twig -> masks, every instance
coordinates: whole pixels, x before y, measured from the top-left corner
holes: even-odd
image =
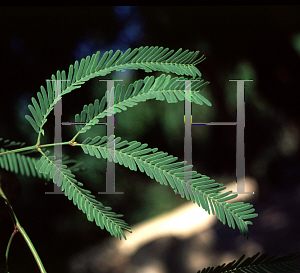
[[[7,271],[8,269],[8,255],[10,246],[13,238],[15,234],[19,231],[25,240],[33,255],[39,268],[41,273],[46,273],[46,271],[36,250],[29,237],[22,226],[20,224],[17,218],[9,201],[3,191],[1,187],[1,174],[0,177],[0,197],[2,197],[8,209],[14,223],[15,228],[10,238],[6,251],[6,261]]]

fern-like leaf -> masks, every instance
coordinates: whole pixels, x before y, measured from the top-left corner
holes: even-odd
[[[233,261],[227,264],[220,265],[215,268],[211,267],[205,268],[200,271],[200,270],[196,273],[232,273],[240,273],[244,272],[255,273],[263,273],[272,272],[276,273],[281,272],[294,272],[294,269],[300,269],[300,266],[291,262],[292,260],[297,259],[299,255],[292,253],[288,255],[276,258],[276,255],[268,259],[265,258],[270,254],[264,254],[259,257],[260,251],[253,256],[248,258],[242,262],[245,256],[246,255],[241,256],[238,261]]]
[[[56,76],[52,74],[51,81],[47,81],[47,88],[41,87],[41,92],[37,93],[38,101],[32,97],[32,105],[28,106],[32,116],[26,115],[25,117],[30,123],[36,132],[44,135],[43,125],[46,123],[48,114],[54,109],[55,103],[61,98],[55,99],[55,80],[62,80],[61,85],[61,96],[71,92],[75,89],[80,88],[82,84],[94,77],[107,75],[114,71],[126,71],[126,69],[141,69],[146,72],[159,71],[170,73],[171,72],[180,75],[192,76],[194,78],[197,76],[201,77],[201,72],[194,66],[198,63],[204,60],[203,56],[196,60],[200,51],[192,52],[186,49],[183,53],[181,48],[176,52],[167,48],[159,47],[145,47],[135,48],[132,52],[130,47],[124,54],[118,49],[113,56],[113,51],[105,52],[100,59],[100,51],[90,57],[83,58],[80,62],[75,61],[74,65],[70,65],[67,76],[65,71],[57,71]]]
[[[127,239],[122,229],[131,232],[130,228],[125,221],[120,219],[123,215],[112,212],[110,207],[105,207],[101,202],[97,201],[90,191],[82,188],[83,184],[75,179],[75,175],[68,169],[66,165],[63,165],[60,159],[55,160],[54,156],[49,156],[49,151],[45,152],[35,166],[37,170],[45,175],[49,175],[53,182],[64,191],[65,196],[68,196],[68,200],[73,200],[73,204],[77,206],[79,210],[86,214],[89,221],[95,221],[96,225],[110,232],[110,234],[120,239],[123,237]]]
[[[76,143],[76,146],[80,146],[86,154],[100,158],[106,158],[110,161],[113,161],[137,172],[137,166],[141,172],[145,172],[148,176],[163,185],[170,185],[174,191],[180,193],[181,197],[196,203],[210,214],[216,215],[219,220],[225,225],[227,220],[227,225],[235,230],[235,222],[241,233],[248,238],[248,225],[253,223],[245,220],[259,216],[254,211],[253,205],[241,202],[233,203],[227,203],[225,202],[238,196],[236,193],[231,195],[232,191],[221,193],[226,187],[221,184],[215,183],[215,181],[204,175],[199,174],[195,171],[185,171],[192,167],[192,165],[184,166],[187,161],[175,162],[178,158],[163,152],[157,152],[158,148],[146,148],[149,144],[142,144],[136,141],[129,142],[125,140],[121,142],[121,137],[114,139],[114,136],[110,136],[108,140],[106,136],[102,137],[98,136],[92,139],[89,137],[81,143]],[[185,182],[184,176],[186,174],[193,178]]]
[[[162,101],[166,99],[168,103],[176,103],[185,100],[185,84],[183,77],[176,77],[172,78],[168,75],[163,74],[155,79],[154,76],[148,77],[142,80],[138,80],[128,86],[127,91],[125,85],[117,84],[114,96],[114,106],[106,108],[106,103],[108,99],[108,91],[102,98],[100,104],[98,99],[94,100],[94,104],[84,105],[83,109],[80,114],[75,114],[75,123],[86,123],[86,125],[82,124],[76,124],[75,126],[79,134],[84,133],[91,128],[92,125],[99,122],[99,119],[128,109],[126,108],[136,106],[139,102],[143,102],[150,99],[154,99]],[[205,82],[199,78],[198,81],[193,82],[191,92],[192,90],[192,102],[201,105],[205,104],[211,107],[211,103],[199,92],[210,82]]]

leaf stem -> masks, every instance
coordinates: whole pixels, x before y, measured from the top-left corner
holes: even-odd
[[[35,145],[27,147],[26,147],[13,150],[12,150],[5,152],[0,153],[0,156],[7,154],[14,153],[16,153],[28,150],[36,149],[38,147]]]
[[[46,273],[46,271],[38,254],[36,250],[29,237],[22,226],[18,223],[16,226],[19,231],[25,240],[33,255],[39,268],[41,273]]]
[[[60,145],[67,145],[69,144],[70,146],[70,141],[66,141],[68,142],[57,143],[47,144],[39,145],[35,145],[22,148],[17,149],[4,152],[0,153],[0,156],[12,153],[16,153],[21,152],[28,150],[32,150],[34,149],[46,147]]]
[[[14,235],[19,231],[15,228],[9,240],[7,247],[5,256],[6,258],[6,269],[8,272],[8,255],[11,243],[14,236]]]
[[[52,146],[61,145],[70,145],[70,141],[66,141],[68,142],[57,143],[45,144],[39,145],[40,148]]]
[[[29,237],[22,226],[20,224],[17,218],[9,201],[3,191],[1,187],[0,188],[0,196],[3,198],[6,205],[9,211],[9,212],[13,219],[15,227],[15,229],[12,234],[9,241],[6,251],[6,265],[8,261],[8,255],[10,246],[13,238],[15,234],[19,231],[25,240],[33,255],[39,268],[41,273],[46,273],[46,271],[36,250]]]

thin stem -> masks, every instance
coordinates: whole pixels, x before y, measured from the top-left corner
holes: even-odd
[[[6,264],[8,261],[8,255],[10,246],[15,233],[19,231],[25,240],[33,255],[39,268],[41,273],[46,273],[46,271],[36,250],[29,237],[22,226],[20,224],[14,212],[12,207],[3,191],[1,187],[0,188],[0,195],[4,200],[5,204],[6,204],[9,211],[14,221],[15,229],[13,233],[10,238],[6,251]],[[0,178],[1,180],[1,175]]]
[[[40,148],[52,146],[61,145],[68,145],[69,144],[70,146],[70,141],[65,142],[61,143],[57,143],[45,144],[39,145]]]
[[[70,141],[66,141],[68,142],[58,143],[47,144],[39,145],[35,145],[23,148],[21,148],[17,149],[4,152],[0,153],[0,156],[12,153],[16,153],[28,150],[32,150],[34,149],[46,147],[58,145],[65,145],[69,144],[70,146]]]
[[[80,131],[71,139],[75,141],[77,137],[80,133]]]
[[[19,231],[25,240],[31,251],[34,257],[39,268],[41,273],[46,273],[46,271],[38,254],[36,250],[29,237],[22,226],[18,223],[16,226]]]
[[[38,134],[37,144],[38,143],[40,143],[41,134],[41,130],[44,130],[41,128]]]
[[[38,147],[35,145],[27,147],[24,148],[21,148],[13,150],[8,151],[6,152],[0,153],[0,156],[7,154],[20,152],[28,150],[36,149]]]
[[[19,231],[15,228],[9,240],[7,247],[5,256],[6,258],[6,269],[8,272],[8,255],[11,243],[14,236],[14,235]]]

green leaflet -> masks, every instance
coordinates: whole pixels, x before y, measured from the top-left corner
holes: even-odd
[[[228,226],[234,229],[236,224],[241,233],[248,238],[248,225],[253,222],[243,220],[253,218],[258,216],[254,211],[253,205],[241,202],[237,203],[226,203],[226,201],[236,198],[237,194],[231,195],[232,191],[221,193],[226,187],[218,183],[206,176],[199,174],[195,171],[188,171],[191,175],[191,179],[186,182],[184,181],[185,169],[189,169],[193,166],[184,166],[185,161],[172,163],[178,159],[167,153],[157,152],[157,148],[153,149],[146,148],[149,144],[142,144],[136,141],[129,142],[121,140],[120,136],[116,140],[117,144],[114,149],[107,150],[106,146],[112,147],[114,140],[112,135],[107,141],[106,135],[105,137],[98,136],[93,139],[89,137],[79,144],[85,153],[98,158],[106,158],[107,151],[109,151],[107,159],[113,161],[130,169],[135,171],[139,168],[140,172],[145,172],[147,175],[161,184],[170,185],[175,192],[180,192],[182,197],[195,203],[195,202],[209,213],[216,215],[219,220],[224,224],[228,223]]]
[[[79,134],[84,133],[92,127],[95,123],[99,122],[99,119],[128,109],[126,107],[133,107],[139,102],[145,101],[149,99],[163,100],[167,100],[168,103],[176,103],[184,100],[185,85],[183,77],[179,77],[172,78],[163,74],[157,78],[147,76],[142,80],[138,80],[128,86],[126,91],[126,85],[117,84],[115,91],[114,106],[109,108],[105,107],[107,99],[107,94],[102,98],[100,104],[98,99],[88,105],[84,105],[83,109],[80,114],[75,114],[75,123],[86,123],[86,125],[82,125],[76,124],[75,127],[78,133]],[[200,105],[204,103],[211,107],[211,103],[199,93],[208,83],[203,80],[199,79],[199,81],[193,83],[192,90],[193,102]]]
[[[238,195],[231,192],[220,193],[227,188],[206,176],[191,170],[192,166],[184,166],[187,162],[175,162],[178,158],[163,152],[157,152],[157,148],[147,148],[148,144],[142,144],[136,141],[121,141],[121,138],[105,137],[86,138],[82,143],[74,142],[76,136],[87,131],[102,118],[124,111],[140,102],[153,99],[174,103],[185,100],[185,81],[190,78],[166,76],[163,74],[157,78],[147,76],[142,80],[136,81],[128,86],[118,84],[113,93],[106,92],[104,97],[84,106],[80,114],[75,114],[75,122],[85,124],[76,124],[77,135],[72,139],[71,146],[80,146],[86,154],[100,158],[106,158],[135,171],[139,170],[163,185],[170,185],[175,192],[179,192],[183,198],[191,201],[214,215],[223,223],[234,229],[236,224],[242,234],[248,238],[248,226],[253,224],[247,220],[258,216],[251,204],[241,202],[231,203],[225,203]],[[82,59],[69,66],[68,74],[64,71],[58,71],[46,83],[46,89],[41,85],[41,91],[37,93],[37,98],[32,98],[32,105],[28,105],[31,115],[24,116],[38,134],[38,142],[40,142],[40,134],[44,135],[43,125],[47,122],[47,117],[54,108],[55,103],[60,100],[56,89],[58,80],[62,80],[61,85],[61,96],[81,87],[88,80],[98,76],[105,76],[114,71],[119,71],[123,72],[127,69],[141,69],[147,72],[159,71],[192,77],[198,81],[193,82],[191,98],[193,102],[199,105],[212,105],[199,91],[209,83],[201,79],[201,72],[194,66],[204,60],[203,56],[196,60],[199,51],[194,52],[184,51],[180,48],[176,51],[161,47],[147,46],[134,49],[127,49],[124,54],[118,49],[114,54],[113,50],[106,52],[100,58],[100,52]],[[20,150],[0,156],[0,167],[9,171],[29,176],[37,176],[52,180],[77,207],[85,213],[89,221],[95,221],[96,225],[110,232],[110,234],[120,239],[126,237],[123,230],[131,231],[129,225],[119,218],[124,215],[112,212],[110,207],[106,207],[93,196],[91,192],[82,188],[83,184],[77,180],[72,172],[80,169],[80,164],[74,160],[69,160],[64,156],[60,159],[54,160],[54,156],[49,156],[49,151],[39,150],[42,155],[39,159],[25,155],[35,150],[25,152]],[[290,263],[295,258],[293,254],[282,257],[265,259],[267,255],[262,255],[258,253],[242,262],[245,255],[241,256],[237,262],[233,262],[214,268],[205,268],[197,273],[242,272],[289,272],[296,268],[300,270],[300,266]],[[7,147],[18,146],[22,147],[25,143],[13,142],[0,138],[0,153],[8,151]],[[106,107],[107,101],[114,95],[114,106]],[[77,163],[69,168],[68,163]],[[189,174],[188,182],[184,179]],[[7,272],[0,268],[1,272]]]
[[[33,157],[22,155],[18,153],[10,153],[12,154],[8,154],[0,156],[0,168],[13,172],[17,174],[19,173],[22,175],[30,176],[42,178],[42,175],[41,173],[37,172],[36,171],[34,166],[38,160],[38,159]],[[8,151],[7,149],[0,148],[0,153]],[[46,174],[43,176],[46,180],[47,178]]]
[[[113,212],[107,212],[112,209],[109,207],[105,207],[101,202],[97,201],[90,191],[81,188],[82,184],[76,180],[74,174],[71,173],[70,169],[68,169],[66,165],[62,165],[61,160],[55,161],[53,156],[49,156],[49,151],[46,151],[39,160],[35,163],[35,168],[38,172],[49,176],[57,186],[62,188],[62,190],[69,200],[73,200],[73,204],[77,206],[79,210],[86,214],[89,221],[95,220],[96,224],[103,229],[104,227],[114,236],[120,239],[123,238],[127,239],[122,229],[126,230],[131,232],[130,228],[127,223],[123,220],[118,218],[124,215],[118,214],[118,215]]]
[[[65,71],[57,71],[56,75],[51,76],[51,81],[46,81],[47,88],[41,87],[41,92],[37,93],[38,101],[32,97],[32,105],[28,106],[33,117],[26,115],[25,117],[37,133],[44,133],[42,129],[47,120],[47,117],[54,108],[55,102],[55,80],[62,80],[61,85],[61,96],[62,96],[78,88],[87,81],[92,78],[99,76],[104,76],[114,71],[125,71],[125,69],[141,69],[147,72],[160,71],[169,73],[171,72],[180,75],[192,76],[194,78],[197,76],[201,77],[201,72],[194,66],[197,62],[202,60],[203,56],[199,59],[195,61],[200,51],[192,52],[186,50],[181,53],[181,48],[173,54],[174,50],[172,50],[155,47],[142,46],[131,51],[130,47],[124,54],[118,49],[114,55],[112,50],[103,54],[100,59],[100,51],[88,57],[81,59],[80,63],[76,60],[74,64],[69,66],[68,77]],[[126,110],[125,106],[121,105],[122,110]],[[120,98],[124,99],[124,92]],[[117,112],[121,112],[118,108]]]
[[[259,273],[271,272],[275,273],[280,272],[294,272],[294,269],[300,269],[300,266],[297,264],[291,263],[291,261],[299,257],[299,255],[292,253],[285,256],[279,257],[274,256],[267,259],[268,254],[264,254],[259,257],[260,251],[251,257],[249,257],[243,261],[245,254],[242,255],[237,261],[235,260],[229,263],[220,265],[216,267],[209,267],[198,271],[197,273],[222,273],[247,272],[252,273],[261,272]]]
[[[253,222],[245,220],[257,217],[252,205],[241,203],[237,206],[225,203],[237,196],[230,193],[221,193],[226,187],[203,175],[190,171],[191,179],[185,182],[185,162],[175,162],[177,158],[162,152],[157,152],[157,149],[146,148],[147,144],[134,141],[128,143],[117,138],[113,150],[113,135],[109,138],[100,136],[92,139],[88,138],[82,143],[74,143],[75,147],[80,145],[85,153],[98,158],[106,158],[110,161],[116,162],[135,171],[139,170],[163,185],[169,185],[184,198],[198,204],[208,212],[214,214],[224,225],[227,221],[229,227],[235,228],[235,223],[243,235],[248,237],[248,226]],[[191,90],[191,101],[197,104],[211,106],[210,102],[199,93],[208,83],[201,79],[201,73],[194,65],[204,60],[203,56],[196,60],[200,51],[192,52],[180,48],[176,51],[161,47],[145,46],[133,50],[129,49],[123,54],[119,49],[115,53],[111,50],[104,53],[100,58],[100,51],[80,61],[75,61],[74,65],[70,65],[68,75],[63,71],[51,76],[51,81],[47,81],[47,88],[41,87],[41,91],[37,96],[38,100],[32,97],[32,105],[28,105],[32,116],[25,116],[39,136],[44,133],[42,128],[55,104],[59,99],[55,91],[55,80],[65,80],[61,85],[61,97],[79,87],[91,78],[108,75],[113,71],[125,71],[125,69],[141,69],[147,72],[160,71],[180,75],[189,76],[197,80],[192,83]],[[140,102],[152,99],[165,100],[169,103],[174,103],[185,100],[185,80],[192,80],[188,78],[167,76],[163,74],[157,78],[147,76],[142,80],[138,80],[131,84],[127,88],[123,85],[118,84],[113,93],[107,91],[101,100],[97,99],[92,103],[84,106],[80,114],[75,115],[76,126],[77,133],[73,140],[74,141],[78,134],[84,133],[88,130],[102,118],[124,111]],[[95,221],[101,228],[105,228],[113,235],[117,237],[122,236],[121,228],[128,229],[127,225],[116,227],[117,220],[104,216],[97,208],[107,211],[103,204],[99,205],[90,192],[79,187],[83,185],[76,180],[70,170],[64,164],[59,168],[51,166],[55,163],[45,154],[36,164],[36,168],[42,173],[51,177],[55,183],[62,187],[62,190],[69,190],[72,195],[67,197],[86,214],[89,221]],[[18,170],[17,158],[9,156],[0,162],[4,166],[14,171]],[[105,106],[112,96],[114,96],[114,105],[109,107]]]

